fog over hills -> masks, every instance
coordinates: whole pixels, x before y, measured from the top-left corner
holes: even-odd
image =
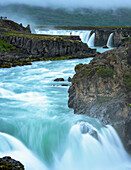
[[[0,3],[1,4],[15,4],[13,3],[22,4],[38,6],[54,8],[65,8],[69,9],[84,8],[96,8],[103,9],[120,8],[131,8],[131,1],[129,0],[98,0],[36,0],[18,0],[1,0]]]
[[[6,16],[10,19],[12,19],[20,23],[23,22],[25,25],[29,23],[30,24],[34,26],[43,25],[48,26],[46,25],[53,26],[130,26],[131,24],[131,8],[117,8],[119,9],[113,8],[108,9],[102,8],[104,9],[96,8],[76,8],[71,10],[71,7],[70,9],[66,8],[57,8],[33,6],[20,4],[7,4],[6,6],[3,0],[3,4],[1,0],[0,5],[0,15],[2,16]]]

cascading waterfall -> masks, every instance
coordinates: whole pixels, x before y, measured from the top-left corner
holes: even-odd
[[[88,43],[87,43],[89,47],[94,47],[95,39],[95,33],[93,33],[89,39]]]
[[[97,132],[98,136],[98,140],[92,136],[88,133],[84,134],[81,133],[80,129],[80,125],[76,124],[71,129],[69,135],[69,139],[67,149],[61,161],[56,164],[56,170],[62,170],[60,169],[67,170],[65,169],[72,170],[101,170],[105,170],[103,169],[110,170],[124,170],[129,169],[131,168],[130,159],[126,152],[125,151],[119,138],[115,131],[111,126],[107,126],[107,128],[102,128],[101,132],[97,131],[97,129],[95,129]]]
[[[109,36],[107,43],[107,47],[112,47],[112,42],[113,34],[112,32]]]
[[[30,65],[21,67],[17,67],[6,69],[0,69],[0,157],[6,156],[10,156],[15,159],[21,161],[25,166],[27,170],[78,170],[127,170],[131,168],[131,161],[129,156],[125,151],[114,129],[110,126],[104,127],[98,120],[82,115],[77,115],[73,114],[73,110],[68,108],[67,104],[68,98],[68,86],[62,86],[62,84],[70,85],[70,82],[67,81],[69,76],[72,77],[74,73],[74,68],[77,63],[89,63],[92,58],[82,59],[56,61],[52,61],[34,62]],[[54,82],[53,80],[58,77],[62,77],[66,80],[63,82]]]
[[[72,36],[70,35],[75,36],[79,36],[82,42],[87,44],[90,48],[95,49],[99,52],[101,53],[106,51],[110,49],[114,49],[111,47],[107,48],[99,47],[95,47],[95,33],[93,33],[90,37],[91,31],[92,30],[47,30],[43,31],[45,30],[42,31],[37,29],[34,31],[38,34],[54,35],[63,35]]]
[[[91,31],[89,30],[90,31],[86,30],[87,31],[83,30],[85,31],[79,30],[52,30],[42,31],[35,29],[37,30],[35,30],[37,34],[53,35],[68,35],[79,36],[80,37],[82,42],[84,43],[88,43],[89,38]]]

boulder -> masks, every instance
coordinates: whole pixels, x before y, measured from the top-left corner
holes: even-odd
[[[20,162],[15,160],[8,156],[5,157],[1,158],[0,159],[0,169],[3,170],[9,170],[7,169],[12,170],[24,170],[24,165],[20,163]]]
[[[65,81],[64,78],[57,78],[53,81],[57,81],[57,82],[61,81]]]

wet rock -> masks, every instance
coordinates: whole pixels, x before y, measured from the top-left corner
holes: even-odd
[[[68,82],[71,82],[72,80],[72,78],[70,76],[68,79]]]
[[[65,81],[64,78],[57,78],[53,81],[57,81],[57,82],[61,81]]]
[[[63,84],[60,86],[68,86],[68,84]]]
[[[24,170],[24,165],[20,163],[20,162],[15,160],[8,156],[5,157],[1,158],[0,159],[0,169],[3,170],[9,170],[7,169],[12,170]]]
[[[104,48],[108,48],[108,46],[106,45],[104,46],[102,47]]]
[[[93,126],[92,126],[87,122],[81,121],[80,123],[79,121],[80,129],[81,133],[86,134],[87,133],[96,138],[97,140],[98,138],[96,130],[94,130]]]

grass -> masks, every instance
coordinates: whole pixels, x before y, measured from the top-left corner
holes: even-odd
[[[0,52],[5,52],[16,51],[17,50],[18,52],[18,49],[14,46],[10,44],[5,41],[0,39]]]

